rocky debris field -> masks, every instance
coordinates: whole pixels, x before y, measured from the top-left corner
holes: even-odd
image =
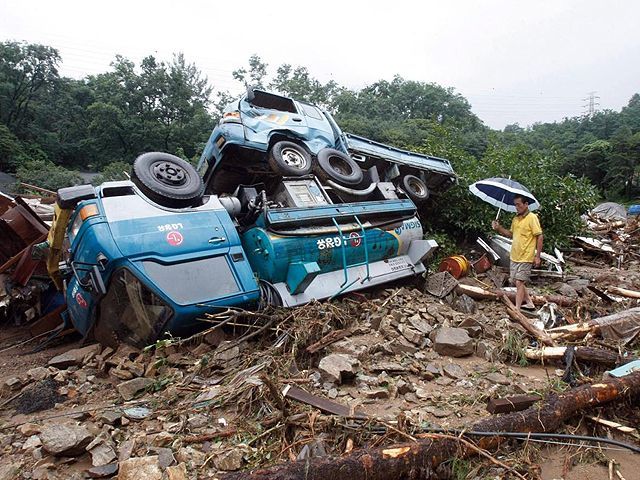
[[[592,333],[569,342],[557,336],[556,345],[588,346],[613,353],[613,365],[562,357],[541,363],[527,358],[526,351],[543,346],[508,314],[508,307],[493,299],[475,300],[455,290],[441,299],[425,292],[418,284],[349,295],[337,301],[312,303],[297,309],[253,313],[231,310],[209,318],[210,328],[190,338],[162,340],[143,350],[123,345],[115,349],[96,344],[54,343],[34,353],[34,342],[21,344],[29,336],[20,328],[4,327],[0,352],[1,403],[0,424],[0,479],[56,479],[115,478],[123,480],[224,478],[227,474],[300,459],[345,455],[358,449],[393,445],[433,428],[464,429],[492,415],[486,411],[488,401],[522,394],[544,399],[550,393],[564,391],[575,385],[598,382],[605,371],[638,355],[635,339],[625,344]],[[498,456],[509,469],[481,457],[476,460],[449,459],[434,472],[435,478],[544,478],[595,478],[610,468],[629,480],[638,464],[633,454],[603,449],[549,446],[514,441],[503,444]],[[640,290],[640,273],[632,262],[628,269],[575,267],[565,275],[565,281],[537,279],[536,294],[569,297],[571,307],[553,307],[554,326],[581,325],[598,316],[630,310],[638,300],[606,293],[608,286]],[[637,427],[640,416],[626,401],[596,408],[567,422],[564,432],[611,436],[638,445]],[[530,319],[551,336],[549,305]],[[463,285],[486,290],[489,277],[463,279]],[[633,429],[626,433],[598,422],[602,418]]]

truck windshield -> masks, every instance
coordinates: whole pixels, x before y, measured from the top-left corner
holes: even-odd
[[[171,308],[143,284],[128,270],[124,269],[114,273],[106,295],[102,300],[100,304],[99,320],[96,325],[94,333],[97,340],[106,345],[115,346],[122,342],[141,347],[153,343],[162,331],[173,313]]]
[[[225,256],[219,256],[174,264],[163,264],[152,261],[143,261],[144,270],[157,286],[179,305],[210,302],[217,299],[240,291],[237,283],[227,261]]]

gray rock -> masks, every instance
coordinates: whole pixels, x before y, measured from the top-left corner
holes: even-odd
[[[196,414],[188,417],[187,422],[190,428],[194,428],[195,429],[204,427],[211,423],[210,419],[207,415],[201,414]]]
[[[19,389],[22,385],[23,384],[22,380],[18,377],[9,377],[4,383],[4,387],[9,390],[15,390]]]
[[[243,457],[243,453],[238,449],[234,449],[219,456],[214,459],[214,463],[216,467],[220,470],[225,471],[234,471],[239,470],[242,466]]]
[[[412,315],[408,320],[412,327],[423,333],[427,335],[433,330],[433,327],[424,319],[419,315]]]
[[[114,462],[107,465],[96,467],[90,469],[86,471],[87,475],[91,478],[101,478],[110,477],[114,475],[118,472],[118,462]]]
[[[404,325],[399,325],[398,329],[405,339],[412,343],[412,344],[420,346],[423,342],[425,338],[425,334],[418,330]]]
[[[371,399],[388,399],[389,397],[389,392],[387,389],[383,388],[375,388],[377,389],[372,389],[364,392],[366,398]]]
[[[51,373],[48,368],[44,367],[38,367],[27,370],[27,374],[29,378],[35,381],[40,381],[45,379],[49,377]]]
[[[455,363],[448,363],[450,364],[445,364],[442,368],[445,375],[453,379],[462,379],[467,375],[464,369],[459,365]]]
[[[428,374],[432,375],[434,377],[438,377],[442,375],[442,372],[439,366],[434,363],[429,362],[431,363],[427,363],[424,367],[424,371]]]
[[[115,410],[105,410],[98,416],[97,420],[103,423],[103,424],[114,425],[117,423],[119,423],[122,417],[122,412]]]
[[[170,448],[158,447],[151,447],[151,452],[158,455],[158,459],[160,467],[164,469],[175,463],[176,463],[175,458],[173,452]]]
[[[188,480],[186,466],[183,462],[180,464],[175,466],[171,466],[167,467],[166,472],[167,476],[167,480]]]
[[[488,374],[485,378],[492,383],[497,384],[504,385],[508,385],[512,384],[508,377],[502,374],[497,372],[493,372],[493,373]]]
[[[486,340],[479,340],[476,347],[476,352],[478,357],[483,358],[488,361],[495,361],[498,357],[498,353],[496,347],[493,343]]]
[[[554,289],[561,295],[574,298],[578,296],[578,293],[575,288],[567,283],[557,282],[550,286]]]
[[[463,313],[469,314],[473,314],[477,311],[476,303],[473,299],[465,294],[463,294],[455,299],[452,306],[456,310]]]
[[[412,384],[409,383],[401,379],[397,381],[396,385],[397,393],[400,395],[404,395],[410,392],[414,389],[413,388]]]
[[[47,364],[60,369],[64,369],[74,365],[82,365],[87,360],[99,354],[102,348],[100,344],[95,344],[77,349],[73,349],[52,358]]]
[[[118,462],[122,462],[129,459],[131,457],[133,450],[135,446],[135,439],[130,439],[132,440],[127,440],[119,444],[118,455]]]
[[[120,463],[117,480],[162,480],[162,473],[157,455],[153,456],[149,456],[129,459]]]
[[[134,398],[137,393],[146,389],[151,386],[154,382],[153,380],[148,378],[141,377],[139,378],[135,378],[121,383],[116,387],[118,391],[124,400],[130,400]]]
[[[92,458],[92,464],[94,467],[103,466],[111,463],[116,460],[116,453],[114,449],[110,444],[106,443],[101,443],[96,446],[90,449],[89,452]]]
[[[84,453],[86,447],[91,441],[93,437],[89,431],[82,425],[64,424],[51,424],[43,427],[39,436],[44,450],[56,456],[75,456]]]
[[[360,366],[360,362],[356,359],[346,354],[331,354],[321,359],[318,367],[322,375],[325,379],[339,384],[352,378],[355,377],[356,373]]]
[[[469,336],[466,330],[459,328],[455,328],[443,327],[437,331],[434,340],[434,350],[441,355],[457,357],[467,356],[473,354],[474,350],[473,340]]]

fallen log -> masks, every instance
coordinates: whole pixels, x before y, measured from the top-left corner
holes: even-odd
[[[489,290],[474,286],[460,284],[455,287],[455,292],[460,295],[464,294],[476,300],[496,300],[502,295],[507,295],[512,302],[514,302],[516,294],[515,292],[502,290]],[[543,305],[547,303],[555,303],[560,306],[565,307],[571,307],[575,305],[577,299],[559,295],[550,295],[546,296],[540,295],[531,295],[532,301],[537,305]]]
[[[614,366],[618,364],[620,360],[619,355],[615,352],[601,348],[597,348],[586,346],[575,346],[575,358],[579,361],[593,363],[608,366]],[[568,347],[562,346],[558,347],[526,348],[524,352],[526,358],[538,361],[547,361],[558,360],[563,359]]]
[[[477,449],[450,437],[418,439],[412,443],[406,443],[383,448],[358,449],[343,457],[315,457],[248,472],[235,472],[221,476],[222,480],[323,480],[329,478],[333,480],[370,480],[421,479],[437,478],[436,471],[439,465],[453,458],[464,458],[477,453]],[[524,411],[487,418],[471,427],[471,431],[496,432],[554,432],[568,419],[583,409],[595,407],[612,401],[630,398],[640,394],[640,371],[621,378],[612,378],[597,384],[581,386],[566,392],[549,396],[545,404],[533,406]],[[476,444],[483,449],[495,448],[503,441],[500,436],[482,437]]]
[[[609,286],[611,287],[607,287],[607,291],[614,294],[629,298],[633,298],[637,299],[640,298],[640,291],[631,290],[613,286]]]
[[[512,319],[516,321],[522,326],[524,327],[527,332],[544,344],[550,346],[554,346],[554,340],[544,331],[539,329],[532,324],[527,317],[526,317],[517,309],[506,295],[502,295],[501,298],[507,307],[507,312]]]

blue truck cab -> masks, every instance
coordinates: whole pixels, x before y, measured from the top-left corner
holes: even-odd
[[[427,200],[430,193],[440,193],[457,181],[454,171],[448,160],[405,150],[390,146],[352,134],[343,133],[330,113],[320,107],[284,96],[249,88],[245,95],[226,106],[218,125],[214,128],[200,158],[197,169],[202,176],[209,192],[219,194],[233,192],[239,184],[266,180],[268,190],[270,177],[277,183],[280,177],[314,174],[319,178],[331,196],[349,201],[371,200],[376,198],[376,186],[382,182],[385,189],[393,188],[419,205]]]
[[[229,215],[216,196],[208,196],[201,205],[185,208],[167,208],[152,201],[140,192],[132,181],[105,183],[77,203],[68,225],[68,280],[66,285],[68,314],[77,330],[85,336],[91,334],[103,344],[116,345],[121,342],[144,347],[167,331],[179,334],[193,328],[204,313],[214,311],[216,307],[254,306],[259,298],[259,288],[254,274],[243,251],[238,233]]]

